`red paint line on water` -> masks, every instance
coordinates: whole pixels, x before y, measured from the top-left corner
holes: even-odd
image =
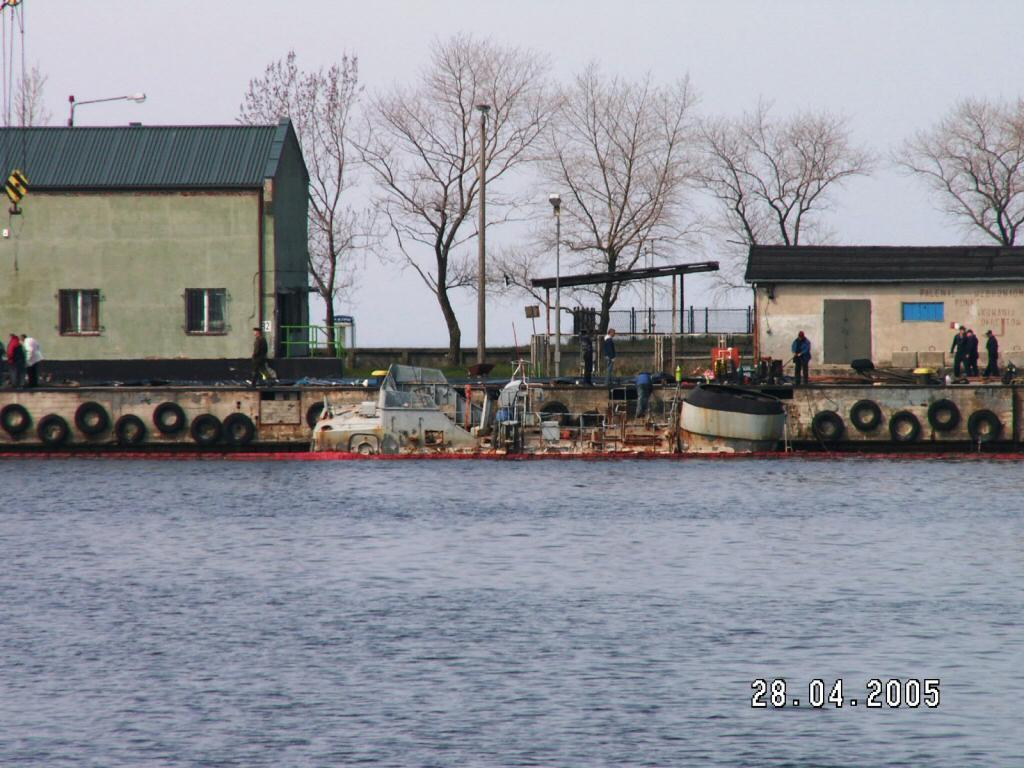
[[[596,461],[645,460],[719,460],[796,459],[824,461],[858,459],[869,460],[1023,461],[1024,453],[1002,453],[952,452],[948,453],[898,452],[853,452],[833,453],[817,451],[742,453],[687,453],[675,454],[622,452],[567,454],[555,453],[533,454],[475,454],[453,453],[382,455],[369,456],[345,452],[320,452],[316,453],[288,451],[272,452],[151,452],[111,451],[94,453],[62,452],[0,452],[0,460],[29,459],[86,459],[119,459],[163,461],[170,460],[273,461],[423,461],[479,460],[506,461],[573,460]]]

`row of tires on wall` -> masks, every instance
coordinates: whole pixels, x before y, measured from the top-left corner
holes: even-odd
[[[986,443],[998,439],[1004,427],[997,415],[990,410],[982,409],[971,414],[967,421],[967,431],[973,442]],[[952,400],[940,399],[930,404],[927,413],[928,424],[937,433],[949,433],[960,427],[962,416],[959,407]],[[917,415],[908,410],[898,410],[890,415],[887,426],[892,441],[899,443],[913,443],[920,439],[922,432],[922,425]],[[871,400],[859,400],[850,408],[849,419],[854,428],[863,433],[876,432],[883,424],[883,413],[878,404]],[[812,432],[818,440],[828,443],[838,442],[846,432],[846,425],[841,415],[835,411],[820,411],[813,417]]]
[[[254,439],[256,432],[255,424],[247,415],[238,412],[230,414],[222,421],[212,414],[202,414],[189,421],[182,407],[173,402],[164,402],[156,407],[151,415],[151,423],[160,435],[175,436],[187,429],[193,441],[200,446],[211,446],[223,441],[232,446],[245,446]],[[111,431],[117,443],[123,446],[136,446],[145,442],[148,431],[147,423],[139,416],[132,414],[123,415],[113,422],[110,414],[102,404],[89,400],[76,409],[73,420],[76,428],[87,437],[98,438]],[[35,422],[35,433],[43,444],[52,447],[59,447],[68,443],[71,437],[70,426],[65,418],[56,414],[47,414]],[[12,437],[23,437],[33,426],[33,417],[25,406],[18,404],[9,404],[0,409],[0,426]]]

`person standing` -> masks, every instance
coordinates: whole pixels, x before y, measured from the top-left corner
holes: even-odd
[[[33,388],[38,386],[38,366],[43,358],[41,351],[41,347],[38,341],[32,337],[23,334],[21,337],[22,345],[25,351],[26,358],[27,386]]]
[[[7,354],[10,370],[11,383],[13,388],[21,388],[24,382],[25,374],[26,360],[25,351],[17,334],[11,333],[7,350]]]
[[[616,333],[614,329],[610,328],[604,338],[602,350],[606,360],[607,369],[606,384],[609,388],[611,385],[616,354],[614,339]]]
[[[966,375],[971,376],[979,376],[978,364],[979,354],[979,340],[972,329],[968,329],[966,335],[966,344],[965,361]]]
[[[811,345],[802,329],[792,343],[791,349],[795,366],[795,385],[799,386],[801,383],[801,375],[805,385],[809,383],[809,362],[811,358]]]
[[[984,372],[984,377],[998,377],[1000,373],[998,365],[998,342],[991,329],[987,330],[985,334],[987,338],[986,345],[988,360],[986,368]]]
[[[252,356],[253,370],[251,385],[256,386],[263,378],[270,379],[270,374],[267,367],[268,349],[267,341],[259,327],[253,327],[254,339]]]
[[[643,371],[636,376],[637,399],[636,414],[637,418],[641,418],[647,415],[648,407],[653,388],[653,384],[651,376],[649,372]]]
[[[587,332],[580,335],[580,342],[583,361],[583,382],[585,386],[593,386],[594,353],[593,340]]]
[[[954,376],[959,377],[961,373],[961,368],[964,363],[966,348],[966,327],[957,325],[957,332],[953,340],[950,351],[954,356]]]

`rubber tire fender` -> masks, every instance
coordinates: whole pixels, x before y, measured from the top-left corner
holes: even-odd
[[[959,408],[952,400],[946,399],[940,399],[928,405],[927,418],[930,426],[935,430],[939,432],[948,432],[954,430],[961,423],[961,414]],[[948,418],[944,420],[942,418],[943,413],[948,414]]]
[[[184,410],[176,403],[168,401],[157,406],[154,410],[152,419],[155,427],[163,434],[168,435],[176,434],[184,429],[187,424],[187,420]],[[170,415],[174,418],[169,422],[165,417]]]
[[[986,409],[982,409],[973,413],[969,418],[967,424],[968,432],[974,442],[986,443],[997,440],[1002,431],[1003,425],[996,414],[990,410]],[[982,425],[988,423],[988,431],[982,432]]]
[[[312,429],[316,424],[320,416],[324,409],[324,402],[322,401],[315,402],[308,407],[305,418],[308,426]]]
[[[921,432],[921,424],[916,415],[909,411],[903,410],[895,413],[890,417],[889,424],[889,429],[892,440],[898,443],[911,443],[917,441]],[[901,431],[901,425],[908,425],[909,431],[905,432]]]
[[[145,439],[147,431],[144,421],[136,415],[128,414],[120,417],[116,422],[114,426],[114,433],[118,444],[124,446],[131,446],[141,444]]]
[[[58,447],[63,445],[67,442],[70,435],[70,429],[66,420],[61,416],[54,414],[49,414],[41,419],[37,426],[37,435],[43,444],[50,447]]]
[[[826,443],[833,443],[839,441],[842,437],[845,431],[845,425],[840,415],[834,411],[820,411],[813,417],[811,428],[815,438]]]
[[[100,403],[93,401],[88,401],[81,404],[75,411],[74,420],[75,425],[83,434],[92,436],[98,435],[109,429],[111,421],[109,413]]]
[[[226,417],[222,423],[223,435],[226,442],[231,445],[238,446],[244,446],[249,444],[254,438],[256,431],[253,421],[245,413],[235,412]]]
[[[0,424],[7,433],[12,436],[16,436],[25,432],[30,428],[32,421],[29,411],[22,405],[16,403],[12,403],[5,406],[0,411]]]
[[[207,414],[198,415],[192,422],[190,429],[191,436],[195,443],[201,446],[206,447],[216,444],[221,438],[223,434],[223,426],[220,420],[211,414]]]
[[[541,421],[557,421],[560,426],[566,426],[569,418],[569,408],[564,404],[556,400],[552,400],[547,402],[540,408],[539,413]]]
[[[882,422],[882,411],[876,402],[867,399],[863,399],[854,403],[849,412],[850,421],[856,429],[862,432],[869,432],[875,430]]]

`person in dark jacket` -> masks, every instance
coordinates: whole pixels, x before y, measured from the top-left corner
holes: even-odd
[[[972,329],[968,329],[966,336],[966,349],[964,357],[967,376],[979,376],[978,362],[979,358],[979,341]]]
[[[263,378],[270,379],[271,377],[267,366],[268,350],[268,345],[259,327],[253,327],[254,339],[252,356],[253,370],[251,385],[256,386]]]
[[[637,376],[635,381],[637,390],[637,396],[636,417],[641,418],[647,415],[648,407],[653,388],[653,384],[650,372],[642,371]]]
[[[606,359],[607,371],[606,383],[609,388],[611,385],[616,354],[614,339],[616,331],[610,327],[603,341],[603,353]]]
[[[795,385],[801,385],[801,374],[803,379],[803,384],[809,384],[809,379],[808,373],[809,367],[809,362],[811,358],[811,345],[809,339],[807,339],[803,331],[799,331],[797,336],[792,343],[791,349],[795,366]]]
[[[961,369],[964,364],[964,357],[966,349],[966,328],[963,326],[957,326],[957,332],[953,340],[950,351],[954,356],[954,376],[959,377],[961,374]]]
[[[984,372],[984,377],[996,377],[1000,376],[998,364],[998,341],[991,330],[987,330],[985,334],[987,338],[986,345],[988,360],[986,368]]]
[[[587,332],[580,335],[580,343],[583,360],[583,382],[585,386],[593,386],[594,355],[593,340]]]

